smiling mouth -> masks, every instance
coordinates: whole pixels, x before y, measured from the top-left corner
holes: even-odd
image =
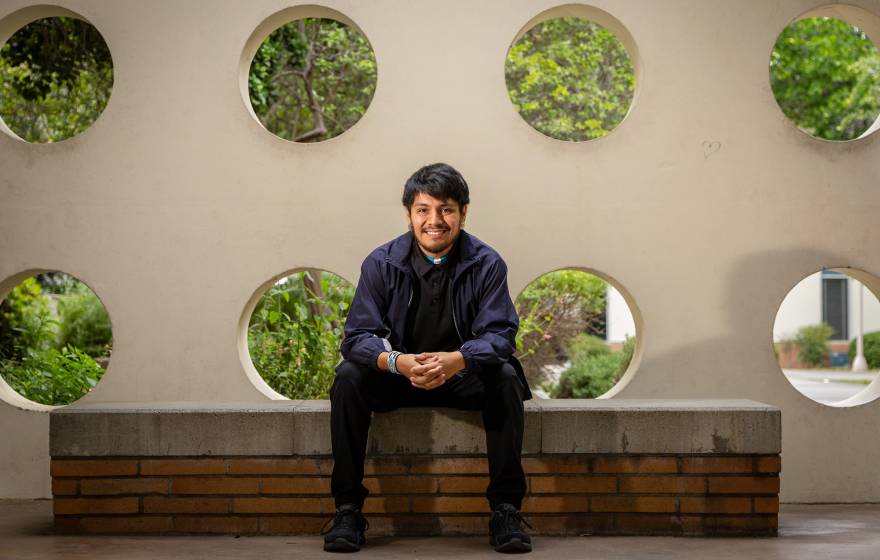
[[[423,232],[427,235],[432,238],[438,238],[444,236],[450,230],[443,229],[441,230],[423,230]]]

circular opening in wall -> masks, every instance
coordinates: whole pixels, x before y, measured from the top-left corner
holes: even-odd
[[[846,141],[862,137],[876,129],[880,110],[880,54],[875,42],[880,24],[877,17],[861,9],[849,6],[830,6],[809,12],[788,25],[779,35],[771,53],[769,70],[771,87],[777,103],[782,111],[801,131],[815,138],[834,141]]]
[[[604,12],[584,6],[553,9],[529,22],[508,50],[505,66],[505,78],[509,97],[515,108],[526,122],[540,132],[555,139],[567,141],[584,141],[603,137],[619,125],[630,111],[635,91],[635,70],[629,47],[634,45],[619,23]]]
[[[354,287],[346,280],[332,273],[315,269],[308,269],[291,274],[276,281],[261,295],[250,317],[247,328],[247,345],[251,361],[262,380],[278,394],[289,399],[329,399],[329,389],[335,374],[334,368],[341,360],[340,349],[345,321],[354,293]]]
[[[25,17],[26,23],[21,27],[23,17],[29,14],[25,12],[11,15],[0,23],[0,39],[7,37],[0,49],[0,116],[7,132],[30,143],[49,143],[65,140],[83,132],[95,122],[106,107],[113,85],[113,66],[110,52],[102,36],[94,26],[75,14],[31,19]],[[14,27],[10,36],[5,33],[8,27]],[[39,12],[29,12],[33,16]]]
[[[0,302],[0,373],[7,387],[31,403],[55,406],[68,404],[79,399],[94,388],[102,377],[108,365],[112,347],[112,329],[107,311],[97,296],[86,284],[67,274],[55,271],[42,273],[27,277],[12,288]]]
[[[774,347],[780,368],[790,383],[802,394],[819,403],[836,406],[851,406],[873,400],[880,391],[880,386],[876,381],[880,367],[880,304],[874,292],[880,282],[877,277],[854,269],[843,268],[824,270],[808,276],[788,292],[777,313],[773,331]]]
[[[266,129],[283,139],[298,142],[319,142],[338,136],[353,126],[365,113],[376,89],[377,67],[374,53],[364,34],[348,20],[325,17],[300,17],[284,23],[266,36],[260,35],[261,41],[249,63],[248,82],[248,99],[254,115]]]
[[[520,320],[516,356],[521,362],[533,393],[540,398],[596,398],[604,395],[614,387],[631,367],[637,342],[637,327],[635,318],[626,299],[618,289],[601,277],[581,270],[565,269],[544,274],[527,286],[518,296],[515,303]]]

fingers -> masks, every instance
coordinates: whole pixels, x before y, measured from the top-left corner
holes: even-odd
[[[432,371],[439,367],[443,366],[437,361],[431,361],[424,363],[420,363],[414,366],[411,370],[411,374],[418,376],[424,376],[428,371]]]
[[[444,384],[446,380],[446,375],[442,373],[428,380],[424,377],[419,377],[411,378],[412,385],[417,388],[428,390],[438,387]]]

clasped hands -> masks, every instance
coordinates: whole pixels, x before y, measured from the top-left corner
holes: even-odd
[[[403,354],[398,357],[396,363],[398,370],[409,378],[414,387],[428,390],[433,389],[442,385],[458,372],[465,368],[464,356],[458,351],[453,352],[425,352],[418,354]]]

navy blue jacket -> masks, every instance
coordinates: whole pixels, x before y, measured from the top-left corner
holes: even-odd
[[[521,366],[513,355],[519,320],[508,290],[506,265],[496,250],[462,230],[459,237],[459,258],[452,280],[452,297],[453,317],[458,335],[462,342],[460,349],[469,373],[479,373],[485,366],[511,362],[523,383],[526,399],[531,397]],[[404,351],[404,331],[408,309],[412,301],[416,279],[409,261],[414,236],[410,231],[370,252],[363,263],[356,292],[348,313],[341,350],[344,359],[378,370],[377,360],[380,353],[393,350]]]

